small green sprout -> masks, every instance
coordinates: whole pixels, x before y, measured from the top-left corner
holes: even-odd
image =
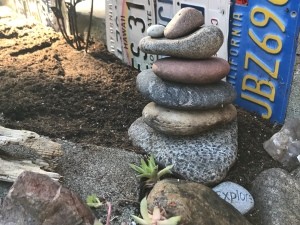
[[[97,208],[101,206],[102,204],[98,197],[94,194],[87,196],[86,202],[89,207]]]
[[[181,218],[181,216],[175,216],[168,219],[165,218],[163,214],[164,214],[156,205],[153,210],[153,214],[150,214],[148,211],[147,202],[146,197],[141,201],[140,206],[140,212],[142,216],[142,218],[132,215],[132,216],[136,223],[140,224],[141,225],[176,225],[180,222]]]
[[[102,223],[97,219],[96,218],[93,225],[103,225],[103,223]]]
[[[87,196],[86,202],[89,207],[98,208],[103,205],[103,204],[95,194],[94,194]],[[107,214],[106,225],[110,225],[110,220],[112,209],[112,204],[110,202],[106,202],[107,207],[108,211]],[[96,218],[93,225],[104,225],[97,219]]]
[[[173,167],[173,165],[170,165],[159,171],[158,170],[158,165],[156,165],[155,161],[153,156],[152,155],[148,158],[147,163],[146,163],[144,159],[141,159],[141,165],[139,166],[137,166],[133,164],[129,164],[129,166],[139,174],[137,177],[141,178],[145,178],[147,179],[146,184],[146,186],[152,187],[155,183],[157,183],[163,175],[172,173],[171,170]]]

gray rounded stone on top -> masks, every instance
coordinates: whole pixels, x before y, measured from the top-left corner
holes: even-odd
[[[189,180],[206,184],[210,184],[219,182],[224,179],[231,166],[234,164],[237,156],[237,122],[235,121],[229,124],[222,126],[199,135],[189,136],[168,136],[155,131],[144,122],[142,118],[138,118],[130,127],[128,133],[130,139],[134,145],[139,147],[149,154],[152,154],[157,162],[164,167],[168,165],[174,165],[172,171],[177,173],[185,178]]]
[[[165,26],[158,24],[153,24],[155,25],[151,25],[147,30],[147,35],[153,38],[159,38],[164,37],[164,32]]]
[[[188,7],[184,8],[183,8],[176,13],[170,22],[169,22],[164,30],[164,36],[167,38],[172,39],[182,37],[191,33],[198,28],[204,24],[204,17],[201,12],[194,8]]]
[[[163,81],[162,79],[155,75],[153,71],[151,69],[145,70],[138,74],[137,79],[137,89],[141,92],[143,96],[160,105],[172,108],[183,109],[207,109],[219,107],[232,103],[236,97],[236,93],[234,89],[230,84],[223,81],[220,81],[216,83],[207,85],[201,85],[183,84],[166,81]]]
[[[139,47],[143,52],[151,54],[172,56],[179,58],[202,59],[208,58],[216,54],[222,45],[224,40],[223,32],[217,27],[212,25],[210,26],[206,26],[197,30],[193,33],[187,36],[181,38],[173,39],[169,39],[163,38],[155,39],[148,36],[141,39],[139,43]]]

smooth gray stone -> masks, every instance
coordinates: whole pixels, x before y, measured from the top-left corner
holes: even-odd
[[[195,59],[203,59],[208,58],[216,54],[222,45],[224,38],[222,31],[218,27],[214,26],[208,26],[201,28],[189,35],[181,38],[175,39],[165,39],[167,38],[154,39],[148,36],[141,39],[139,45],[141,50],[146,53],[160,55],[166,55],[175,57]]]
[[[212,189],[214,191],[223,199],[226,201],[238,210],[241,214],[245,214],[251,210],[254,206],[254,201],[252,195],[243,187],[235,183],[228,181],[219,184]]]
[[[134,143],[132,144],[141,148],[149,154],[152,154],[157,162],[164,167],[168,165],[174,165],[172,171],[177,173],[186,179],[206,184],[210,184],[219,182],[224,179],[228,171],[235,161],[237,156],[237,125],[236,121],[196,136],[181,137],[179,136],[168,136],[157,132],[153,129],[143,122],[142,118],[139,118],[131,125],[128,132],[130,140]]]
[[[286,171],[282,169],[277,168],[273,168],[262,172],[254,181],[253,184],[252,192],[255,202],[255,213],[258,218],[257,225],[300,225],[300,183],[299,178],[295,177],[291,175]]]
[[[153,24],[155,25],[151,25],[147,30],[147,35],[153,38],[159,38],[164,37],[164,32],[165,26],[158,24]]]
[[[150,68],[149,70],[145,70],[138,74],[137,79],[137,89],[141,92],[143,96],[156,103],[167,107],[181,109],[206,109],[219,107],[232,103],[236,97],[236,93],[233,87],[228,83],[222,81],[212,84],[203,85],[183,84],[168,81],[164,81],[153,73],[153,72]]]

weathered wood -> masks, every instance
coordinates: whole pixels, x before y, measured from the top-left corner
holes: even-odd
[[[0,158],[0,180],[7,182],[14,182],[21,173],[25,171],[31,171],[36,173],[48,175],[51,178],[56,181],[58,181],[61,177],[58,173],[43,171],[45,170],[40,169],[40,166],[32,163],[32,162],[28,160],[18,161],[8,161]]]
[[[32,160],[41,159],[45,161],[50,164],[53,159],[62,156],[62,149],[61,144],[54,142],[47,138],[39,135],[37,133],[25,130],[16,130],[10,129],[0,126],[0,156],[1,152],[7,155],[13,159],[19,159]]]

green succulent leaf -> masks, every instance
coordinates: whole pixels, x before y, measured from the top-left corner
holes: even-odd
[[[168,219],[162,221],[158,221],[157,225],[176,225],[180,222],[181,218],[181,216],[176,216],[172,217]]]
[[[96,218],[93,225],[104,225],[97,219]]]
[[[146,197],[144,197],[141,202],[140,205],[140,212],[144,220],[151,224],[151,220],[149,216],[148,210],[147,201]]]
[[[157,177],[158,175],[158,179],[164,175],[167,174],[172,174],[171,170],[173,167],[173,165],[170,165],[168,166],[163,169],[159,171]]]
[[[146,178],[147,180],[146,182],[149,187],[152,187],[160,178],[161,177],[166,174],[171,173],[171,168],[172,170],[173,165],[170,165],[160,171],[158,171],[158,165],[156,165],[153,155],[150,155],[148,159],[147,160],[141,159],[141,165],[139,166],[133,164],[129,164],[129,165],[132,169],[138,173],[137,177],[140,178]]]
[[[150,223],[146,221],[145,220],[133,215],[131,215],[135,222],[141,225],[151,225],[151,221]]]
[[[141,166],[143,169],[147,169],[148,167],[148,166],[143,158],[142,160],[141,158]]]
[[[153,175],[149,173],[145,173],[143,174],[137,175],[137,177],[142,178],[146,178],[151,179]]]
[[[88,196],[87,197],[86,202],[89,207],[97,208],[101,206],[102,204],[99,199],[95,194],[93,194]]]
[[[155,162],[153,155],[151,155],[148,160],[149,167],[153,170],[156,168],[154,167],[158,167]]]
[[[130,167],[137,172],[142,174],[143,173],[145,172],[144,169],[133,164],[129,164]]]

